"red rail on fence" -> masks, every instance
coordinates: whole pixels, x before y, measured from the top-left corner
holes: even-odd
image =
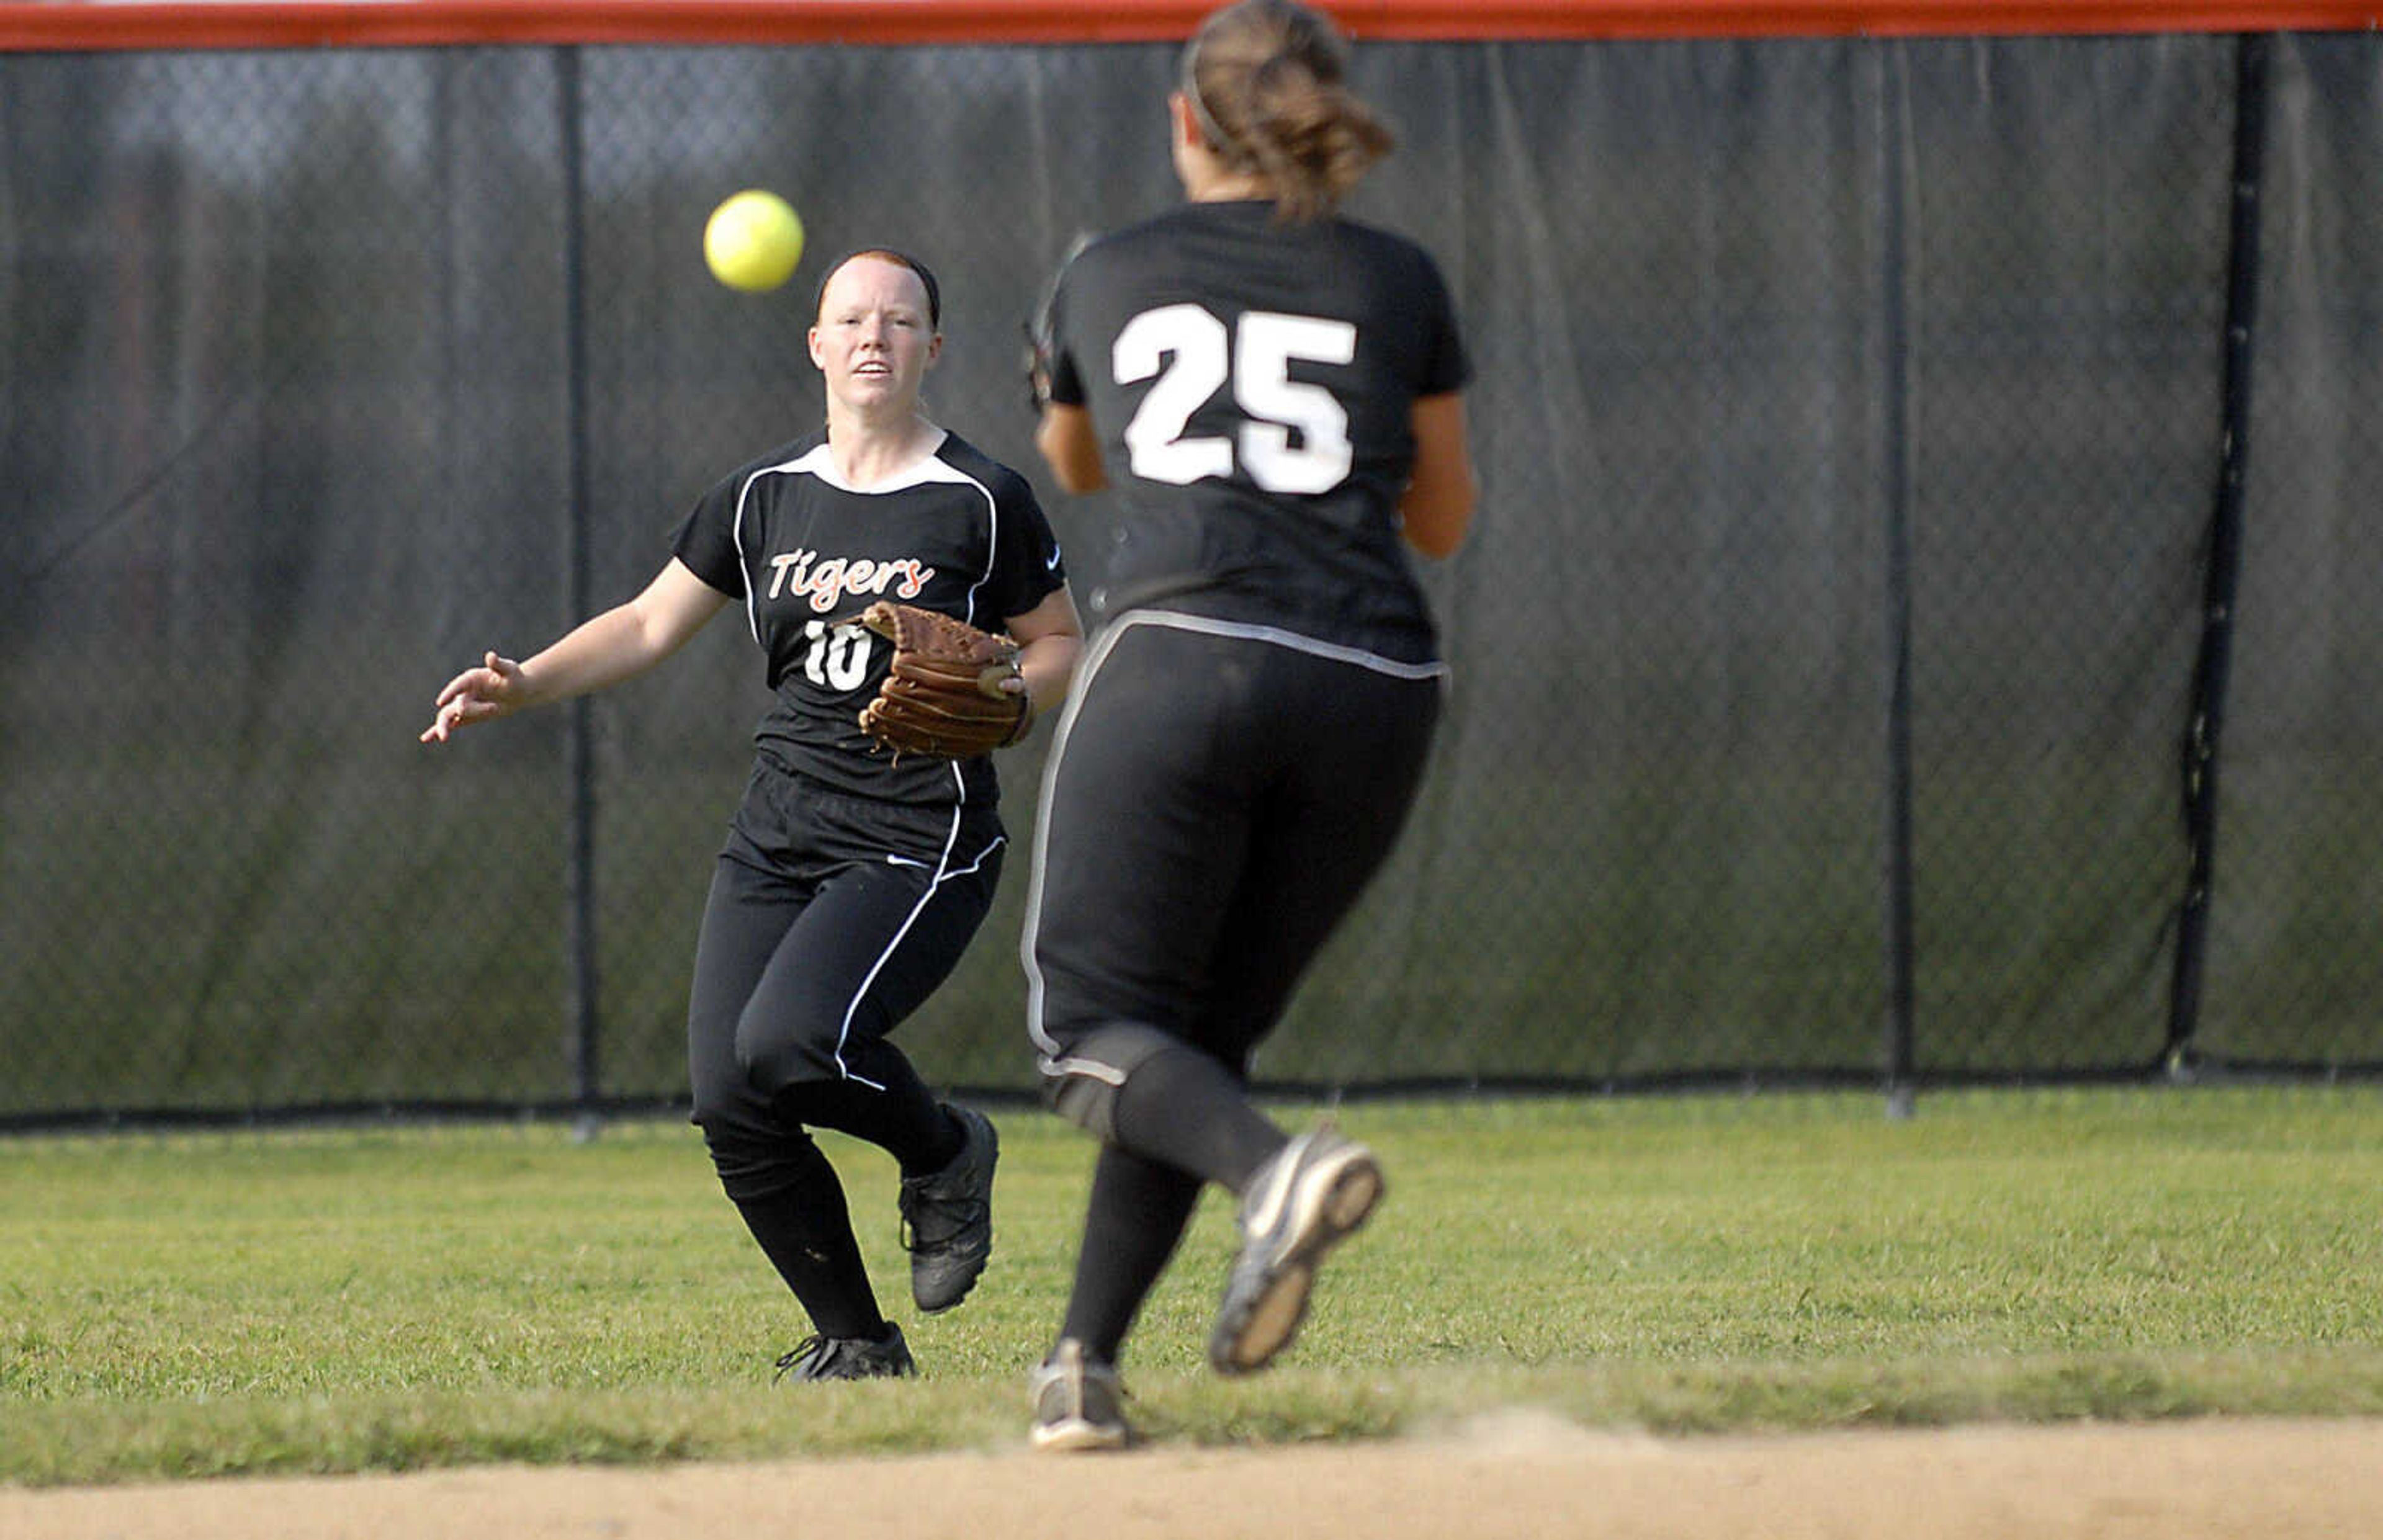
[[[1184,38],[1214,0],[399,0],[122,4],[0,2],[0,51],[429,46],[502,43],[903,44],[1144,42]],[[1325,6],[1355,38],[1458,41],[1753,36],[1876,36],[2373,31],[2383,18],[2383,6],[2321,0],[1326,0]]]

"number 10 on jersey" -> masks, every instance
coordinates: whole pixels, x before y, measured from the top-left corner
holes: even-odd
[[[867,677],[871,634],[860,623],[833,624],[816,619],[806,622],[805,634],[809,643],[803,660],[804,675],[814,684],[847,691],[858,688]]]

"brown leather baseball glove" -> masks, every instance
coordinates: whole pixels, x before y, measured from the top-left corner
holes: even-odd
[[[1002,690],[1002,682],[1019,676],[1019,645],[1006,636],[986,633],[951,616],[905,604],[878,600],[861,613],[861,623],[895,644],[893,662],[879,693],[858,714],[859,726],[876,743],[899,754],[916,753],[951,758],[970,758],[1019,740],[1031,718],[1027,696]]]

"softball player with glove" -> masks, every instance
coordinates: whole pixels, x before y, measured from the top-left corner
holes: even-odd
[[[1204,1183],[1236,1193],[1242,1238],[1207,1346],[1212,1367],[1228,1374],[1261,1370],[1292,1340],[1320,1258],[1365,1220],[1386,1185],[1373,1152],[1325,1127],[1291,1138],[1249,1100],[1250,1055],[1279,1019],[1298,979],[1390,851],[1421,778],[1445,676],[1432,621],[1401,545],[1446,557],[1465,535],[1475,494],[1460,399],[1468,370],[1450,296],[1433,260],[1409,240],[1339,216],[1337,204],[1390,142],[1345,82],[1343,41],[1322,14],[1289,0],[1246,0],[1211,15],[1190,43],[1168,112],[1184,205],[1084,246],[1062,269],[1037,334],[1038,446],[1067,491],[1115,489],[1117,542],[1097,602],[1103,620],[1046,763],[1022,951],[1029,974],[1030,1026],[1050,1103],[1100,1140],[1074,1287],[1055,1347],[1032,1376],[1034,1445],[1056,1449],[1114,1448],[1130,1441],[1116,1367],[1130,1326],[1180,1240]]]
[[[869,727],[897,649],[860,618],[882,605],[910,606],[1007,634],[983,687],[1016,703],[994,713],[1001,743],[1064,697],[1082,642],[1057,545],[1027,482],[925,417],[920,387],[941,350],[939,295],[932,274],[911,256],[876,249],[841,259],[823,277],[809,350],[826,384],[825,431],[748,462],[704,493],[676,535],[673,557],[645,591],[520,663],[491,654],[443,687],[426,739],[614,684],[658,664],[734,602],[763,652],[775,701],[758,727],[756,764],[718,862],[698,942],[688,1016],[693,1112],[726,1194],[810,1320],[812,1336],[778,1363],[795,1380],[854,1379],[916,1373],[903,1333],[881,1312],[855,1238],[841,1181],[809,1130],[833,1128],[885,1148],[900,1165],[899,1201],[918,1310],[932,1313],[958,1304],[986,1265],[997,1136],[977,1110],[940,1103],[887,1035],[947,976],[989,907],[1005,845],[994,766],[980,743],[960,758],[890,750]]]

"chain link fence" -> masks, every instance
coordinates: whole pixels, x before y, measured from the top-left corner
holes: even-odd
[[[1476,357],[1470,407],[1485,495],[1474,543],[1428,576],[1457,671],[1451,715],[1409,838],[1259,1066],[1281,1086],[1903,1082],[2147,1074],[2189,1066],[2340,1074],[2383,1067],[2383,570],[2372,413],[2383,379],[2383,43],[2354,35],[1365,44],[1358,80],[1403,136],[1352,212],[1417,233],[1449,271]],[[414,743],[438,684],[491,647],[519,657],[644,584],[699,488],[821,412],[803,333],[824,259],[862,242],[917,250],[943,277],[947,340],[930,410],[1042,486],[1082,596],[1099,589],[1104,508],[1056,493],[1031,453],[1019,327],[1068,241],[1172,202],[1162,116],[1171,46],[499,47],[0,55],[0,1124],[128,1115],[670,1103],[684,1095],[682,999],[702,895],[764,701],[749,637],[724,622],[644,680],[429,750]],[[1019,874],[952,982],[903,1033],[931,1079],[995,1092],[1031,1084],[1016,952]],[[698,255],[708,209],[740,186],[778,189],[805,213],[812,250],[788,290],[757,299],[712,284]],[[1012,834],[1029,834],[1039,746],[1004,757]]]

